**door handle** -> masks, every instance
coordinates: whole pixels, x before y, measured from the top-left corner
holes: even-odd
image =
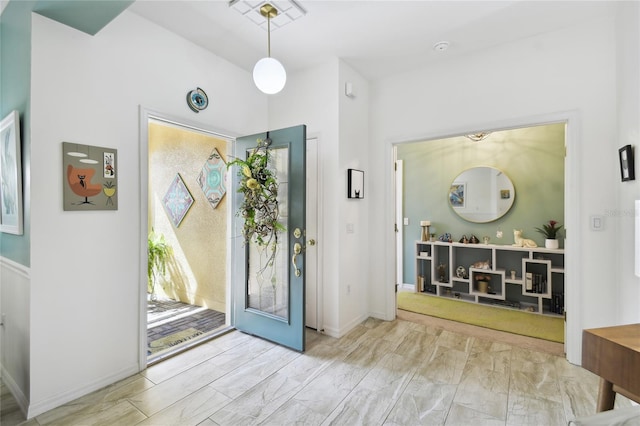
[[[292,259],[292,263],[294,268],[294,272],[296,277],[300,277],[301,275],[301,271],[297,266],[297,256],[301,254],[303,249],[302,248],[301,244],[297,241],[294,245],[294,253]]]

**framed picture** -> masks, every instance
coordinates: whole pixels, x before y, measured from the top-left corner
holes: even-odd
[[[465,208],[465,203],[466,183],[458,182],[453,182],[450,188],[449,195],[449,201],[452,207],[457,208]]]
[[[348,198],[355,199],[364,199],[364,172],[360,170],[352,169],[348,169]]]
[[[23,234],[23,214],[22,191],[21,148],[20,136],[19,115],[17,111],[13,111],[0,122],[0,231],[6,233],[21,235]]]
[[[634,165],[633,150],[631,145],[627,145],[619,149],[619,155],[621,178],[622,181],[628,181],[635,180],[635,172]]]
[[[63,211],[72,211],[118,210],[118,192],[117,149],[66,142],[62,142],[63,162]]]
[[[162,201],[166,211],[171,221],[176,228],[179,227],[182,221],[194,202],[194,200],[192,196],[179,173],[178,173],[172,181]]]

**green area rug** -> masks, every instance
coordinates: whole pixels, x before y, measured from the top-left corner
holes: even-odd
[[[404,310],[492,329],[546,340],[555,342],[564,343],[564,320],[560,317],[552,317],[506,308],[489,306],[451,299],[409,292],[398,292],[398,308]]]

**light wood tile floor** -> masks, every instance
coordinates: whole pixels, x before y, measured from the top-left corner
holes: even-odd
[[[300,424],[320,425],[566,425],[569,420],[594,413],[599,379],[586,370],[568,363],[561,354],[562,345],[546,346],[539,341],[491,332],[431,318],[403,313],[400,319],[390,322],[368,319],[343,338],[336,339],[312,332],[307,333],[307,352],[301,354],[235,331],[149,368],[141,373],[25,422],[3,389],[0,425],[4,426],[25,425],[247,425],[251,424],[274,425]],[[630,401],[618,395],[616,403],[619,407],[630,405]]]

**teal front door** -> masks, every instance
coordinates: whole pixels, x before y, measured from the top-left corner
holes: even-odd
[[[264,338],[299,351],[305,351],[304,325],[305,321],[305,251],[306,125],[293,127],[237,138],[234,153],[235,158],[250,162],[254,167],[233,166],[229,176],[233,178],[234,238],[232,274],[232,321],[234,326],[241,331]],[[259,166],[264,158],[268,159],[266,171]]]

